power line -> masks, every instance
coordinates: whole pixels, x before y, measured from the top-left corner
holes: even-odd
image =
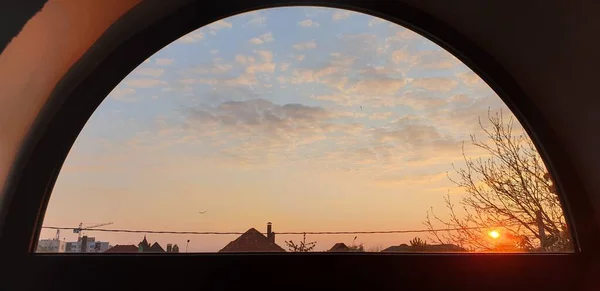
[[[433,229],[394,230],[366,231],[317,231],[295,232],[274,232],[278,235],[334,235],[357,234],[391,234],[414,233],[432,232],[455,231],[470,229],[480,229],[493,228],[491,227],[471,227],[469,228],[455,228]],[[106,229],[98,228],[96,229],[86,229],[85,231],[109,232],[122,233],[137,233],[160,234],[191,235],[240,235],[245,233],[243,232],[228,232],[206,231],[168,231],[146,230],[120,229]],[[41,228],[59,230],[72,230],[77,228],[67,227],[43,226]]]

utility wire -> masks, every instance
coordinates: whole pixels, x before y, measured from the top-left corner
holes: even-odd
[[[492,228],[490,227],[472,227],[468,228],[455,228],[433,229],[394,230],[370,231],[317,231],[295,232],[273,232],[278,235],[333,235],[356,234],[390,234],[413,233],[434,232],[451,231],[455,231],[469,229],[481,229]],[[243,232],[227,232],[205,231],[168,231],[146,230],[120,229],[112,229],[94,228],[92,229],[83,229],[82,231],[112,232],[121,233],[139,233],[162,234],[193,235],[240,235],[245,233]],[[48,226],[43,226],[41,228],[59,230],[70,230],[77,229],[79,228]]]

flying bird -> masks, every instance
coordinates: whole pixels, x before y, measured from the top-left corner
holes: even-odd
[[[200,211],[199,214],[205,214],[207,212],[205,211]]]

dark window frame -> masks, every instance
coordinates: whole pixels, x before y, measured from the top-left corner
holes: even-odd
[[[173,279],[184,275],[177,284],[191,283],[197,280],[208,287],[233,286],[233,281],[270,272],[278,277],[270,280],[293,280],[294,276],[284,272],[283,268],[288,267],[294,272],[312,266],[315,278],[302,278],[307,281],[322,280],[367,283],[383,287],[391,287],[398,283],[437,287],[488,289],[539,287],[573,287],[585,274],[584,269],[591,261],[591,256],[600,250],[599,235],[589,199],[567,155],[557,142],[557,138],[542,115],[516,82],[496,60],[448,25],[429,15],[404,3],[391,1],[311,1],[275,0],[215,1],[208,6],[202,1],[175,0],[158,2],[146,1],[135,7],[110,27],[94,45],[61,80],[38,118],[25,142],[8,179],[0,218],[4,218],[0,243],[0,257],[20,262],[6,274],[27,274],[42,286],[62,283],[59,276],[49,271],[61,265],[60,272],[82,274],[81,265],[91,266],[100,273],[107,269],[118,278],[132,282],[145,279],[125,276],[128,270],[139,268],[159,272],[157,276]],[[90,116],[114,87],[132,70],[155,52],[181,36],[211,22],[240,13],[257,9],[291,5],[314,5],[352,10],[377,16],[415,31],[453,54],[475,72],[494,89],[512,111],[531,137],[555,180],[569,225],[573,231],[576,253],[560,255],[548,254],[451,254],[397,255],[375,254],[314,254],[298,256],[294,254],[270,255],[265,254],[223,255],[196,254],[123,256],[115,255],[33,255],[51,192],[61,167],[72,145]],[[77,280],[95,284],[110,279],[79,276]],[[226,273],[232,275],[230,285],[218,285]],[[7,282],[17,284],[17,277],[7,276]],[[236,268],[255,264],[262,268]],[[495,277],[502,280],[488,287]],[[64,284],[77,285],[67,279]]]

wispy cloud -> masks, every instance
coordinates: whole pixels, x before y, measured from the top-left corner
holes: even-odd
[[[133,95],[137,92],[134,89],[130,88],[122,88],[118,86],[110,92],[108,96],[113,99],[121,101],[124,101],[131,100],[131,95]]]
[[[295,44],[294,43],[293,48],[297,50],[302,50],[315,49],[317,46],[316,42],[314,40],[312,41],[304,42]]]
[[[457,86],[458,82],[454,79],[442,77],[430,77],[428,78],[422,78],[416,79],[411,82],[411,86],[419,88],[422,88],[426,90],[433,91],[446,92],[451,90]]]
[[[307,19],[300,22],[298,22],[298,25],[302,27],[319,27],[320,25],[319,23],[310,19]]]
[[[165,66],[173,64],[175,60],[172,58],[158,58],[155,60],[155,64],[158,65]]]
[[[336,10],[332,15],[332,20],[335,21],[345,19],[353,15],[354,12],[346,10]]]
[[[195,32],[192,32],[183,36],[177,40],[177,42],[186,44],[198,42],[205,39],[205,36],[203,32],[197,31],[193,31]]]
[[[133,71],[134,74],[146,76],[155,77],[159,77],[163,75],[165,71],[164,69],[160,68],[138,68]]]
[[[248,24],[256,26],[262,26],[266,24],[267,18],[267,17],[263,15],[259,15],[255,17],[248,21]]]
[[[261,35],[257,37],[251,38],[249,41],[249,43],[258,45],[263,44],[269,42],[271,42],[275,40],[272,33],[270,32]]]
[[[127,85],[132,87],[143,88],[150,88],[155,87],[160,85],[164,85],[167,83],[166,82],[156,79],[127,79],[123,82]]]

